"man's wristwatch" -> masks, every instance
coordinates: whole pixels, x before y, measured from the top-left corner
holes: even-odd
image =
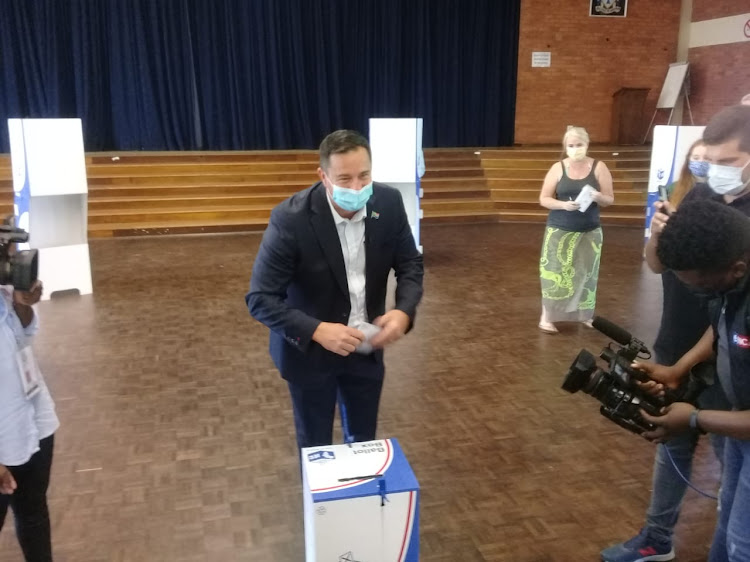
[[[702,434],[706,433],[700,426],[698,422],[698,415],[700,411],[699,409],[694,409],[690,415],[689,420],[689,427],[693,430],[698,432]]]

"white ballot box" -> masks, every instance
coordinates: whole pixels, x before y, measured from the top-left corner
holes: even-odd
[[[416,562],[419,558],[419,484],[396,439],[386,439],[375,441],[301,449],[302,460],[306,557],[306,562]]]

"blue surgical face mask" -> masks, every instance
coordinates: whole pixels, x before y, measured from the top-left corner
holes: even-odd
[[[372,181],[360,190],[356,190],[342,187],[332,184],[333,188],[331,196],[334,203],[346,211],[353,212],[360,210],[366,205],[373,192]]]
[[[702,178],[706,178],[708,174],[710,163],[707,161],[691,160],[688,165],[690,171],[695,177]]]
[[[750,161],[741,167],[715,164],[710,164],[708,172],[708,183],[712,190],[718,194],[725,195],[736,195],[742,192],[750,183],[750,179],[743,182],[742,177],[744,170],[750,163]]]

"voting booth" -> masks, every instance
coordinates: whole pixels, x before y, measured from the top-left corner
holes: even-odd
[[[417,480],[396,439],[386,439],[373,441],[302,449],[306,562],[416,562],[419,558],[419,488]]]
[[[372,181],[387,184],[399,190],[403,199],[408,219],[417,247],[422,251],[419,226],[422,215],[420,205],[421,191],[419,168],[423,167],[422,144],[422,118],[370,118],[369,123],[369,138],[372,154]]]
[[[87,235],[87,183],[81,119],[8,119],[14,194],[14,210],[17,226],[29,232],[29,246],[39,251],[39,277],[44,283],[43,299],[49,299],[53,292],[76,289],[82,294],[92,293],[91,273]]]
[[[654,211],[654,205],[659,199],[659,188],[667,186],[679,179],[682,167],[691,145],[701,138],[705,127],[701,126],[673,126],[663,125],[654,127],[651,159],[649,176],[645,236],[646,242],[650,237],[650,226]]]

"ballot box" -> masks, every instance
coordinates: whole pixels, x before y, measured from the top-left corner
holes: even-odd
[[[372,441],[301,449],[303,480],[306,562],[416,562],[419,558],[419,484],[396,438]]]

